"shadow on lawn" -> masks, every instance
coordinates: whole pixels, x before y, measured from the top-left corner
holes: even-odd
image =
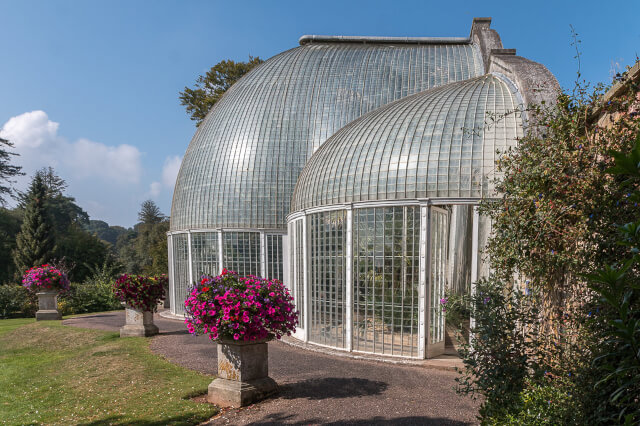
[[[206,420],[199,417],[195,417],[191,415],[183,415],[181,416],[176,416],[164,419],[160,421],[134,420],[124,420],[122,416],[112,416],[91,422],[81,423],[77,423],[78,426],[106,426],[110,425],[115,426],[123,426],[127,425],[138,426],[162,426],[172,424],[198,424]]]
[[[293,399],[304,398],[312,400],[330,399],[379,395],[388,388],[388,383],[359,378],[319,378],[317,379],[310,379],[295,383],[285,384],[280,386],[280,398],[287,399]]]

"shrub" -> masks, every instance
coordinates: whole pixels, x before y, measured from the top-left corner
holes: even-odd
[[[23,317],[32,317],[36,310],[36,303],[34,295],[28,291],[24,286],[8,284],[6,285],[0,285],[0,318]]]
[[[497,425],[556,425],[583,424],[582,413],[578,410],[572,397],[573,382],[564,378],[555,378],[549,373],[542,382],[538,381],[528,380],[523,390],[519,396],[519,409],[500,418],[492,418],[488,422]]]
[[[114,295],[111,282],[86,282],[84,283],[71,283],[69,291],[58,298],[58,309],[62,315],[66,315],[106,311],[117,310],[123,308],[120,302]]]
[[[116,298],[128,305],[138,310],[155,312],[159,301],[164,300],[167,277],[164,275],[156,277],[151,277],[139,275],[133,275],[123,274],[117,279],[113,285],[113,290]]]
[[[211,340],[234,340],[253,341],[265,339],[280,338],[284,335],[289,335],[294,331],[298,321],[298,314],[294,307],[292,297],[282,283],[277,280],[269,280],[253,276],[239,277],[237,273],[224,269],[221,275],[215,277],[203,276],[200,282],[195,284],[189,296],[185,301],[185,308],[187,315],[185,322],[190,333],[195,334],[208,334]]]
[[[464,345],[461,351],[464,365],[462,376],[457,378],[459,392],[473,395],[479,393],[485,396],[479,412],[483,419],[494,418],[501,418],[520,407],[519,396],[526,386],[526,381],[531,376],[540,375],[540,367],[536,350],[536,329],[528,326],[536,321],[538,313],[536,296],[530,290],[524,293],[513,289],[512,285],[503,282],[493,275],[488,279],[480,280],[476,286],[476,293],[470,297],[471,314],[475,320],[475,325],[472,329],[471,344]]]
[[[31,268],[25,272],[22,282],[23,286],[30,290],[35,292],[45,290],[50,290],[67,291],[70,284],[66,274],[59,269],[48,264],[45,264],[40,266]]]

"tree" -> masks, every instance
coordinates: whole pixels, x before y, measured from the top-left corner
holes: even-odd
[[[185,87],[179,96],[181,103],[186,109],[192,120],[196,121],[196,126],[199,126],[213,106],[232,85],[252,69],[264,61],[258,57],[249,56],[249,62],[237,62],[230,60],[224,60],[216,64],[204,75],[199,76],[197,80],[194,88]]]
[[[7,140],[0,138],[0,205],[4,206],[6,202],[3,196],[6,195],[12,195],[12,190],[10,186],[5,185],[5,183],[13,183],[10,179],[13,177],[25,174],[21,172],[21,167],[10,164],[10,159],[12,155],[18,155],[18,154],[6,151],[4,147],[12,148],[13,144]]]
[[[140,212],[138,214],[138,218],[141,223],[146,224],[157,224],[163,221],[165,217],[161,212],[158,206],[151,200],[147,200],[142,203]]]
[[[16,240],[16,247],[14,251],[14,261],[19,273],[23,273],[27,269],[37,265],[43,264],[52,260],[55,250],[54,230],[51,224],[49,215],[47,209],[46,198],[47,189],[41,176],[36,173],[29,187],[22,225]]]
[[[65,195],[64,192],[68,186],[65,180],[56,174],[53,168],[47,167],[36,171],[35,175],[40,177],[45,187],[46,201],[53,227],[58,234],[64,233],[68,227],[75,223],[86,225],[89,221],[89,217],[88,213],[75,203],[75,198]],[[18,193],[19,207],[24,208],[27,202],[27,194]]]
[[[16,210],[10,210],[0,207],[0,285],[7,283],[14,278],[15,272],[15,267],[12,254],[16,246],[16,235],[20,232],[21,224],[21,214]]]

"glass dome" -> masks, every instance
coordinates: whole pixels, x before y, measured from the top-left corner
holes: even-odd
[[[440,43],[389,43],[311,42],[282,53],[268,60],[237,82],[213,108],[198,129],[185,154],[175,188],[171,214],[171,230],[231,228],[285,228],[292,193],[299,174],[310,156],[323,142],[339,129],[360,116],[390,102],[444,84],[483,75],[483,62],[478,47],[466,41],[446,43],[440,39]]]
[[[492,182],[498,151],[514,146],[523,133],[520,100],[514,86],[505,77],[489,74],[462,82],[453,83],[420,93],[392,103],[364,116],[337,132],[312,156],[299,178],[292,200],[291,211],[351,202],[432,198],[480,198],[492,195]]]

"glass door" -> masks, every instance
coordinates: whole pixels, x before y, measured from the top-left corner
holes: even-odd
[[[430,271],[428,283],[428,295],[429,317],[428,332],[427,359],[444,353],[445,339],[445,320],[441,304],[441,299],[444,298],[447,284],[448,250],[449,228],[449,214],[448,210],[437,207],[431,207],[430,236],[429,246],[430,258]]]

